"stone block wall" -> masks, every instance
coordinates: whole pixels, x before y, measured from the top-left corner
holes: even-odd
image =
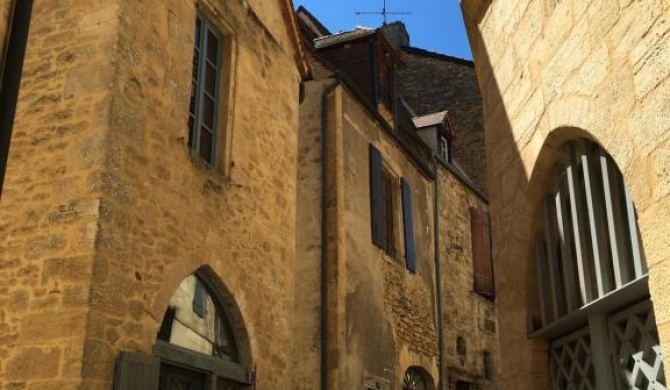
[[[477,76],[472,62],[411,47],[400,48],[401,58],[406,64],[398,70],[399,94],[406,100],[417,116],[448,110],[455,135],[453,146],[453,157],[456,162],[473,182],[479,190],[486,192],[486,161],[484,143],[484,128],[482,106],[482,100],[477,82]]]
[[[0,388],[14,388],[109,389],[115,360],[122,349],[149,354],[169,299],[182,279],[206,263],[213,269],[236,299],[250,338],[253,362],[258,365],[259,388],[282,389],[291,387],[288,369],[291,342],[297,154],[298,74],[285,27],[276,20],[282,13],[279,2],[264,4],[260,17],[246,1],[200,1],[199,8],[226,34],[231,45],[229,101],[220,111],[224,116],[225,156],[216,167],[209,167],[192,154],[186,144],[196,8],[196,2],[147,0],[131,0],[61,2],[36,0],[0,213],[0,298],[0,326],[4,340],[0,345]]]
[[[470,207],[488,210],[487,202],[456,178],[447,168],[440,166],[438,173],[440,195],[440,252],[443,299],[442,306],[442,314],[446,377],[449,382],[445,389],[451,389],[459,380],[475,384],[482,389],[498,389],[500,363],[498,338],[497,309],[496,301],[473,292],[474,283]],[[457,349],[458,337],[464,338],[466,345],[465,359],[462,364]],[[488,379],[484,362],[484,352],[489,353],[492,358],[492,374]]]
[[[670,147],[670,118],[666,109],[670,93],[670,41],[669,34],[670,4],[664,1],[603,0],[521,1],[511,3],[503,0],[461,1],[484,99],[489,185],[493,223],[494,246],[500,298],[500,330],[502,351],[514,351],[518,359],[503,362],[502,372],[506,388],[545,388],[547,377],[545,344],[526,341],[528,306],[534,299],[532,229],[541,196],[553,169],[553,155],[564,141],[583,136],[593,139],[612,155],[623,175],[635,204],[643,247],[649,268],[649,287],[662,346],[667,355],[670,339],[670,305],[666,291],[670,260],[667,230],[670,225],[670,183],[668,151]]]

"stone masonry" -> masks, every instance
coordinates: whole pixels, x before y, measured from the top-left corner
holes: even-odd
[[[454,129],[455,137],[453,144],[453,157],[459,166],[480,191],[486,192],[486,164],[482,102],[473,63],[469,61],[435,53],[413,47],[400,48],[401,56],[406,65],[398,71],[399,92],[412,108],[417,116],[448,110],[450,121]]]
[[[494,255],[498,279],[501,349],[503,354],[515,358],[502,360],[503,387],[510,389],[547,389],[546,343],[526,340],[527,316],[533,303],[535,286],[531,230],[547,177],[551,176],[556,150],[563,142],[578,137],[586,137],[596,141],[611,154],[622,173],[635,205],[642,244],[649,269],[649,291],[654,307],[660,341],[666,357],[670,351],[670,297],[667,292],[670,275],[670,243],[667,232],[670,225],[670,119],[668,108],[670,97],[670,5],[667,1],[599,0],[593,1],[573,0],[551,1],[462,0],[461,4],[471,41],[484,102],[489,186],[493,219]]]
[[[259,389],[289,389],[290,334],[292,325],[293,270],[296,193],[298,96],[299,75],[283,3],[262,1],[98,0],[58,1],[36,0],[34,10],[0,214],[0,389],[110,389],[115,361],[121,349],[149,354],[168,301],[183,278],[205,264],[214,270],[235,297],[250,336],[252,353],[259,372]],[[226,36],[230,49],[228,96],[222,100],[221,160],[210,168],[190,154],[186,141],[196,9],[206,14]],[[4,15],[9,0],[0,1],[0,15]]]

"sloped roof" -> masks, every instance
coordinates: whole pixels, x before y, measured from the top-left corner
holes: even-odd
[[[340,43],[357,39],[361,37],[371,35],[375,33],[375,29],[365,27],[357,26],[354,30],[348,31],[339,32],[331,35],[318,38],[314,39],[314,44],[317,49],[323,48],[334,45]]]
[[[419,129],[421,128],[438,125],[444,125],[448,113],[447,111],[439,112],[417,117],[413,118],[414,125]]]

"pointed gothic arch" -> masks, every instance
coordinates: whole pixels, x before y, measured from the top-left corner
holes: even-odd
[[[597,142],[584,138],[577,138],[551,148],[553,157],[544,159],[548,166],[542,198],[538,207],[535,231],[535,251],[536,279],[539,303],[530,337],[547,341],[549,345],[549,369],[553,388],[615,389],[642,388],[666,389],[663,362],[652,305],[649,299],[647,268],[638,228],[635,207],[620,170],[612,157]]]

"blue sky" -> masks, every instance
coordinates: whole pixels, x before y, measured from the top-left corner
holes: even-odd
[[[399,20],[404,22],[410,35],[410,45],[428,50],[461,58],[472,59],[458,0],[387,0],[387,12],[411,12],[411,15],[388,15],[388,22]],[[343,30],[349,30],[358,25],[370,27],[379,27],[382,23],[382,15],[356,15],[357,11],[381,11],[384,0],[293,0],[295,8],[302,5],[320,20],[330,31],[335,32]]]

